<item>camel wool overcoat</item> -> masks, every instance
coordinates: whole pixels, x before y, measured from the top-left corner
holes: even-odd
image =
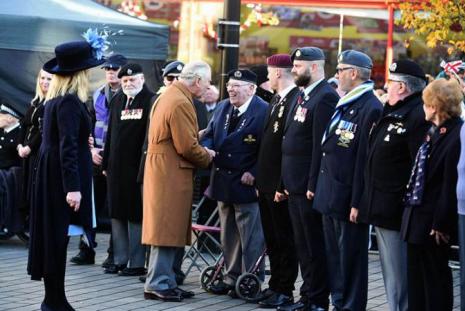
[[[176,81],[163,92],[155,103],[151,113],[148,137],[148,144],[143,187],[143,214],[142,243],[147,245],[158,246],[183,247],[191,243],[191,210],[193,190],[193,172],[195,167],[207,167],[209,163],[209,156],[206,150],[198,143],[198,127],[192,95],[183,83]]]

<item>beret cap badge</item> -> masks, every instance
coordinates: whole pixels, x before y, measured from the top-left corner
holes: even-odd
[[[302,54],[300,50],[297,50],[295,55],[298,57],[300,57]]]
[[[132,70],[131,69],[127,69],[127,74],[130,75],[132,74]]]
[[[395,72],[397,68],[397,63],[392,63],[389,68],[390,71]]]
[[[176,68],[178,71],[182,71],[183,67],[180,63]]]
[[[242,77],[242,73],[240,71],[236,71],[234,74],[234,78],[235,77],[239,79]]]

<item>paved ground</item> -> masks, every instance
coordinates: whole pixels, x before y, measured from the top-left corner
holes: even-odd
[[[232,299],[227,296],[217,296],[206,293],[200,288],[198,280],[199,272],[195,270],[191,272],[186,280],[184,288],[196,292],[195,298],[185,300],[181,303],[164,303],[157,301],[148,301],[143,298],[143,284],[134,277],[121,277],[103,274],[102,269],[99,265],[104,259],[108,234],[98,234],[99,246],[97,250],[97,264],[92,266],[81,266],[69,265],[67,269],[66,282],[67,295],[70,302],[76,310],[116,310],[169,310],[176,311],[199,310],[207,311],[222,310],[235,310],[239,311],[252,310],[259,310],[255,304],[249,304],[237,299]],[[43,297],[43,287],[42,282],[31,281],[26,273],[27,250],[23,243],[16,238],[5,241],[0,241],[0,310],[38,310]],[[370,255],[369,274],[369,293],[368,310],[388,311],[378,255]],[[455,269],[454,274],[455,310],[459,310],[459,296],[458,273]],[[77,241],[74,237],[70,244],[68,255],[70,257],[76,253]]]

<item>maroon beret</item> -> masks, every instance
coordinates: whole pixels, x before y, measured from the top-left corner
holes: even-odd
[[[293,67],[293,63],[290,56],[287,54],[276,54],[267,58],[267,65],[271,67],[287,68],[291,68]]]

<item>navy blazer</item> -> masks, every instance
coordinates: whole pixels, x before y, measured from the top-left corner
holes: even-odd
[[[448,120],[435,131],[431,138],[431,148],[427,159],[426,168],[426,175],[422,203],[418,206],[406,206],[403,213],[401,229],[401,235],[408,242],[414,244],[428,244],[434,238],[429,235],[432,229],[451,235],[454,233],[457,227],[457,201],[456,188],[458,175],[457,166],[459,159],[461,147],[460,138],[460,132],[463,122],[459,117],[455,117]]]
[[[328,84],[326,80],[323,80],[305,97],[303,102],[299,105],[297,103],[297,97],[290,108],[284,130],[284,134],[282,142],[282,185],[289,193],[300,194],[304,194],[309,190],[314,191],[321,157],[321,140],[327,125],[333,113],[339,97],[333,88]],[[305,112],[305,118],[298,118],[297,114],[300,106]]]
[[[216,155],[213,162],[210,184],[207,190],[207,195],[216,200],[228,203],[237,204],[242,204],[256,202],[257,198],[254,186],[244,185],[241,181],[241,177],[245,172],[249,172],[256,177],[256,166],[259,148],[266,116],[268,104],[257,96],[253,96],[252,100],[247,110],[241,115],[235,130],[228,135],[229,120],[233,107],[230,103],[229,99],[224,100],[218,104],[213,117],[209,124],[201,141],[202,145],[216,151]]]
[[[383,107],[373,92],[367,92],[350,104],[343,110],[341,118],[336,128],[340,127],[344,124],[351,124],[352,132],[345,134],[339,130],[333,130],[322,142],[322,155],[320,169],[318,177],[313,207],[325,215],[328,215],[341,220],[349,220],[350,211],[352,207],[358,208],[363,189],[363,174],[367,159],[368,139],[370,131],[381,116]]]

